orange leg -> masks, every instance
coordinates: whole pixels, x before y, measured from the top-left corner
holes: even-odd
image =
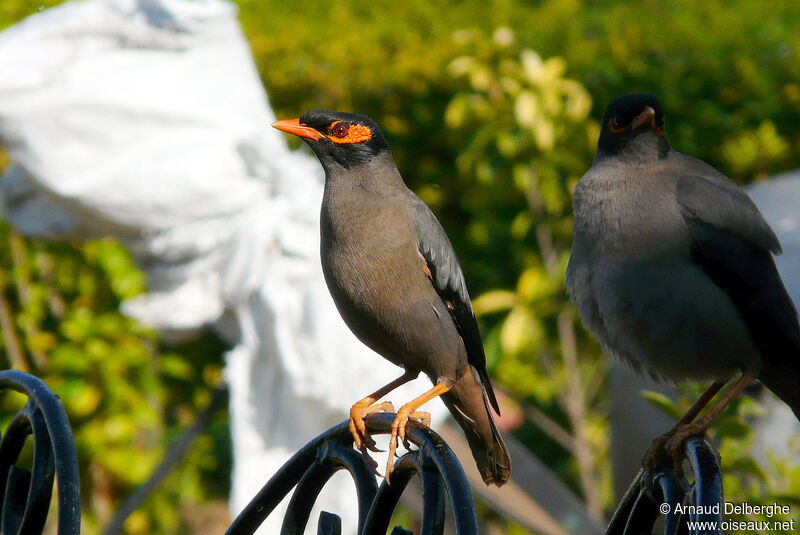
[[[363,452],[365,446],[374,449],[373,442],[368,440],[364,418],[371,413],[381,411],[385,411],[394,412],[394,406],[389,402],[374,405],[378,400],[390,392],[402,385],[414,379],[418,376],[418,372],[414,372],[406,371],[402,376],[355,403],[350,410],[350,417],[349,428],[354,440],[355,447]]]
[[[672,455],[674,459],[682,458],[682,446],[685,440],[690,436],[701,433],[707,430],[714,421],[729,404],[750,384],[758,378],[753,376],[744,375],[731,385],[714,405],[700,418],[693,422],[690,422],[676,428],[675,432],[667,441],[664,448]]]
[[[702,410],[713,398],[725,384],[724,380],[713,383],[701,396],[685,414],[675,425],[676,428],[692,422]]]
[[[420,419],[424,425],[429,426],[430,422],[430,413],[416,412],[419,407],[436,397],[448,392],[452,387],[443,382],[439,382],[433,388],[401,407],[397,413],[395,419],[392,424],[392,430],[389,442],[389,453],[385,476],[386,481],[389,482],[390,476],[394,466],[394,459],[399,440],[406,441],[406,428],[409,418]]]
[[[647,467],[651,469],[663,449],[665,444],[674,434],[679,428],[693,421],[704,407],[708,404],[719,391],[724,386],[725,382],[720,381],[712,384],[693,405],[670,430],[653,440],[643,458],[642,463]]]

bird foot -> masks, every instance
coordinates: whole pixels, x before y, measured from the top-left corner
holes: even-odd
[[[692,436],[705,433],[706,427],[696,422],[692,422],[678,427],[672,435],[664,444],[664,448],[674,460],[679,458],[681,463],[685,455],[685,450],[684,445],[687,439]]]
[[[683,461],[685,457],[684,443],[689,437],[705,432],[705,427],[694,421],[674,428],[653,440],[642,459],[643,470],[650,476],[664,468],[670,463],[675,474],[679,478],[683,476]]]
[[[673,429],[657,437],[653,440],[642,458],[641,462],[644,471],[651,479],[654,474],[658,472],[669,464],[670,458],[665,449],[665,445],[674,431]],[[672,459],[673,468],[676,464],[674,459]]]
[[[392,430],[389,442],[389,447],[387,464],[384,477],[387,483],[390,483],[390,477],[394,467],[394,460],[399,441],[402,441],[407,450],[411,448],[406,438],[406,428],[410,418],[429,428],[431,421],[430,413],[424,412],[411,412],[401,407],[397,414],[395,419],[392,424]]]
[[[379,477],[384,477],[378,470],[378,463],[371,456],[367,447],[365,443],[359,450],[369,465],[375,475]]]
[[[353,405],[350,410],[349,429],[354,441],[354,446],[358,449],[363,452],[367,449],[374,452],[382,452],[382,450],[378,449],[374,440],[368,435],[364,420],[367,415],[377,412],[396,412],[391,402],[386,402],[377,404],[369,405],[362,400]]]

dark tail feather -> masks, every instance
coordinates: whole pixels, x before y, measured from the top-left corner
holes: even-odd
[[[800,369],[796,366],[777,364],[766,362],[760,373],[759,378],[765,386],[777,396],[792,409],[796,417],[800,420]]]
[[[441,396],[444,402],[464,432],[480,473],[485,483],[500,486],[507,482],[511,474],[511,460],[506,446],[493,420],[489,403],[484,389],[474,373],[467,373],[445,394]]]

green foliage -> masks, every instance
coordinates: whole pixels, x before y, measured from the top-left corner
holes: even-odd
[[[790,0],[772,0],[761,2],[742,0],[701,2],[644,0],[615,2],[545,1],[529,14],[537,20],[525,35],[528,44],[543,54],[559,54],[567,59],[576,77],[584,83],[595,98],[597,115],[611,98],[623,92],[648,91],[660,95],[666,105],[668,135],[678,149],[708,160],[741,181],[753,179],[752,168],[733,169],[720,147],[745,133],[756,133],[765,121],[774,123],[776,131],[792,146],[797,146],[800,88],[800,39],[795,30],[800,20],[800,6]],[[795,151],[780,158],[772,159],[760,171],[771,174],[784,169],[800,166],[798,155]]]
[[[520,398],[555,411],[554,417],[568,420],[575,463],[570,472],[577,477],[592,512],[599,517],[610,500],[610,475],[607,469],[607,425],[602,412],[597,410],[597,385],[590,380],[600,362],[595,347],[575,325],[575,315],[564,292],[564,274],[571,238],[571,189],[584,171],[598,127],[589,117],[591,99],[581,84],[566,76],[567,65],[562,57],[542,58],[534,51],[521,46],[512,30],[500,27],[489,37],[480,32],[458,32],[459,54],[449,65],[449,72],[466,83],[445,109],[446,123],[465,141],[456,161],[459,173],[470,194],[469,211],[477,216],[471,228],[473,235],[484,235],[489,242],[505,244],[509,258],[520,268],[514,289],[492,290],[475,298],[478,315],[503,313],[487,332],[487,338],[500,342],[488,345],[489,358],[499,382]],[[575,343],[579,338],[593,348],[579,360]],[[495,226],[484,225],[487,218],[495,220]]]
[[[459,251],[484,328],[488,357],[495,377],[510,391],[543,409],[547,416],[574,436],[579,432],[598,455],[596,474],[603,502],[608,505],[605,447],[603,376],[607,361],[577,323],[561,289],[571,226],[569,194],[575,181],[589,165],[596,131],[593,120],[614,96],[631,91],[648,91],[661,95],[668,113],[668,135],[676,148],[707,160],[742,182],[798,166],[800,83],[797,28],[800,7],[793,1],[673,2],[641,1],[601,2],[550,0],[538,2],[492,1],[487,2],[441,1],[432,6],[414,1],[404,7],[350,2],[306,5],[241,1],[243,21],[278,115],[290,117],[312,107],[350,109],[371,115],[383,126],[405,179],[436,211]],[[555,467],[563,466],[564,450],[537,439],[537,453]],[[564,403],[570,378],[578,377],[583,403]],[[562,358],[570,343],[570,330],[580,357],[578,365],[570,366]],[[585,493],[578,466],[572,462],[564,475]]]
[[[795,30],[800,22],[800,5],[791,0],[693,2],[689,0],[662,3],[657,0],[604,2],[549,0],[537,2],[498,0],[479,2],[452,0],[435,3],[413,0],[391,10],[383,4],[342,0],[335,3],[294,3],[273,1],[239,0],[243,23],[276,110],[286,116],[314,107],[358,109],[380,121],[404,163],[410,151],[426,163],[402,166],[414,184],[427,184],[447,170],[447,158],[464,141],[441,132],[442,108],[448,103],[454,87],[446,69],[459,45],[451,37],[457,30],[480,30],[490,34],[497,27],[509,27],[523,47],[535,50],[543,57],[563,57],[569,65],[573,77],[586,87],[594,99],[594,118],[614,96],[631,91],[650,91],[661,96],[667,108],[669,137],[679,149],[712,162],[741,181],[751,180],[753,168],[733,168],[721,147],[745,133],[755,134],[765,122],[772,122],[778,135],[794,148],[800,140],[800,37]],[[770,174],[800,165],[796,149],[781,157],[769,159],[758,171]],[[419,146],[428,148],[419,155]]]
[[[10,312],[3,325],[0,343],[1,366],[27,370],[44,379],[62,399],[71,420],[78,448],[84,500],[84,532],[96,534],[134,486],[143,483],[160,460],[169,441],[190,423],[198,407],[207,403],[208,392],[219,377],[219,344],[206,345],[204,351],[166,352],[160,348],[155,332],[118,313],[119,302],[144,291],[144,278],[120,243],[105,239],[80,246],[58,245],[29,241],[4,225],[0,226],[0,310]],[[220,467],[214,457],[216,445],[206,436],[193,449],[189,457],[152,498],[127,522],[128,533],[175,533],[188,523],[168,503],[187,505],[211,498],[205,479],[210,471],[218,474]],[[7,396],[2,403],[5,415],[20,404],[17,396]]]
[[[495,378],[539,416],[517,433],[589,501],[595,513],[610,504],[604,371],[608,361],[577,321],[562,288],[571,231],[570,192],[590,162],[597,128],[594,121],[611,98],[629,91],[650,91],[662,97],[667,111],[667,134],[676,148],[709,161],[741,183],[800,166],[800,4],[792,0],[675,1],[499,0],[409,0],[400,5],[352,0],[332,2],[288,2],[276,0],[237,0],[241,21],[278,117],[293,117],[308,109],[322,107],[367,113],[381,124],[406,181],[436,212],[458,250],[483,327],[490,366]],[[80,247],[50,245],[23,239],[3,228],[0,236],[0,288],[13,318],[13,338],[3,325],[3,352],[13,365],[39,373],[64,397],[78,433],[91,516],[89,534],[157,459],[165,443],[199,406],[218,372],[217,347],[204,342],[165,353],[154,334],[117,313],[118,302],[143,290],[144,280],[118,244],[104,241]],[[782,458],[757,466],[747,453],[751,434],[744,418],[749,402],[719,423],[728,494],[734,500],[755,502],[798,495],[796,466]],[[193,449],[192,457],[129,526],[130,532],[176,533],[187,530],[174,510],[208,497],[196,472],[213,473],[215,481],[227,481],[229,466],[209,454],[219,442],[206,442]],[[0,28],[58,1],[3,0]],[[686,392],[678,407],[653,396],[648,398],[674,413],[688,406],[695,392]]]
[[[4,28],[28,16],[33,15],[46,8],[62,3],[62,0],[42,0],[34,2],[27,0],[3,0],[0,6],[0,29]]]
[[[383,126],[406,181],[435,209],[459,252],[482,321],[490,364],[496,379],[522,399],[539,406],[551,420],[574,436],[579,432],[598,454],[597,471],[606,470],[603,377],[608,360],[599,356],[599,348],[578,326],[561,290],[571,227],[569,194],[574,183],[590,163],[596,128],[593,122],[610,99],[624,92],[649,91],[661,96],[667,111],[667,132],[675,148],[705,159],[741,183],[800,166],[800,40],[795,29],[800,21],[800,5],[790,0],[689,2],[547,0],[536,2],[514,1],[411,3],[388,9],[385,4],[348,1],[310,4],[240,0],[245,28],[278,115],[287,118],[313,107],[349,109],[370,115]],[[564,449],[529,433],[528,426],[520,432],[552,466],[564,466]],[[577,488],[588,491],[575,457],[563,474]],[[593,97],[588,116],[584,97],[572,97],[573,112],[568,114],[564,86]],[[576,404],[564,389],[576,372],[584,398]],[[607,474],[596,474],[595,485],[607,506]],[[581,359],[571,368],[562,356],[573,342]],[[554,108],[539,105],[544,102],[557,102]]]

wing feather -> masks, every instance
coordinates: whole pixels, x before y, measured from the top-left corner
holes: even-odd
[[[429,208],[420,199],[413,197],[413,218],[419,240],[419,251],[435,290],[446,306],[464,343],[468,361],[477,370],[492,407],[500,415],[499,406],[486,369],[486,359],[479,330],[467,289],[464,275],[453,247],[441,225]]]
[[[748,325],[754,340],[767,361],[784,362],[788,359],[799,369],[800,331],[796,311],[779,275],[772,254],[781,252],[779,241],[755,205],[745,192],[726,178],[718,176],[688,176],[678,180],[676,191],[678,203],[689,229],[692,259],[731,299]]]

